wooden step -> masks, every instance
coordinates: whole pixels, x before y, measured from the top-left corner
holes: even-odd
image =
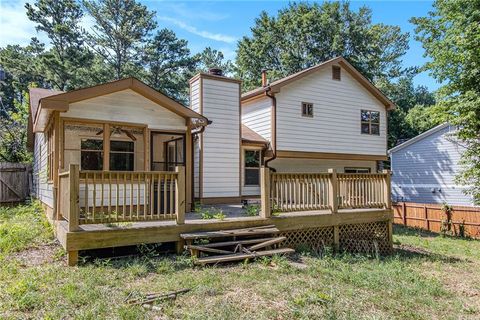
[[[295,252],[295,250],[290,248],[282,248],[280,249],[268,250],[251,253],[240,253],[227,255],[223,255],[211,256],[197,259],[194,263],[202,265],[208,264],[215,263],[238,261],[253,258],[265,256],[271,256],[277,254],[290,254]]]
[[[212,231],[202,232],[186,233],[180,234],[180,237],[185,240],[192,240],[210,238],[230,237],[239,236],[262,235],[279,233],[279,229],[272,225],[267,226],[239,229],[226,230]]]

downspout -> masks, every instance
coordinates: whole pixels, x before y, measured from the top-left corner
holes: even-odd
[[[273,168],[269,167],[268,164],[271,161],[276,159],[277,155],[277,142],[276,131],[277,117],[276,113],[277,109],[277,101],[275,95],[271,93],[271,88],[269,85],[266,89],[265,94],[267,96],[271,99],[272,103],[272,115],[271,136],[271,140],[273,156],[265,161],[264,164],[266,168],[268,168],[274,172],[276,172],[277,171]]]
[[[192,164],[192,168],[191,187],[191,191],[192,197],[194,200],[195,196],[195,186],[194,171],[195,166],[194,159],[195,159],[194,152],[194,142],[195,136],[197,136],[203,133],[206,127],[206,126],[211,124],[212,122],[211,120],[207,120],[207,125],[203,125],[199,130],[192,132],[191,133],[192,142],[191,145],[191,155],[192,159],[191,160]],[[192,206],[194,206],[193,200],[192,202]]]

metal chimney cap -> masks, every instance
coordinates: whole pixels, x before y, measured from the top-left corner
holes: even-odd
[[[223,76],[223,70],[219,68],[210,68],[208,72],[210,73],[208,74],[219,76]]]

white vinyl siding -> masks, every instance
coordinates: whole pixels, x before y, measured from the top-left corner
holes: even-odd
[[[463,194],[464,187],[455,183],[455,176],[460,170],[459,161],[464,148],[456,142],[453,136],[454,127],[446,127],[427,136],[409,145],[392,152],[391,156],[392,180],[392,194],[393,200],[402,201],[424,203],[432,203],[441,204],[445,202],[451,205],[473,205],[471,196]]]
[[[35,197],[45,204],[52,208],[53,208],[53,183],[48,183],[47,180],[47,145],[45,139],[45,135],[42,133],[36,133],[35,136],[34,159],[33,166],[33,192]]]
[[[377,165],[376,161],[345,160],[317,159],[294,159],[283,158],[274,160],[269,164],[279,172],[298,173],[310,173],[327,172],[329,168],[336,169],[338,173],[343,173],[345,168],[370,168],[370,172],[374,173],[377,172]]]
[[[206,129],[203,134],[203,186],[202,190],[204,198],[213,197],[236,197],[240,196],[240,119],[239,100],[240,84],[220,80],[202,79],[202,105],[203,115],[213,122]]]
[[[174,130],[184,131],[186,128],[184,118],[150,100],[130,89],[117,92],[73,103],[69,105],[69,111],[60,114],[63,117],[89,119],[93,120],[122,122],[146,125],[151,129]]]
[[[270,141],[271,137],[271,112],[272,114],[271,98],[266,97],[250,101],[252,102],[243,103],[241,108],[242,116],[242,123],[260,135],[266,140]]]
[[[200,150],[201,142],[201,138],[199,134],[193,142],[194,151],[193,149],[193,159],[194,164],[193,167],[193,171],[194,197],[196,198],[200,197],[199,190],[199,181],[200,183],[199,176],[200,176],[199,172]],[[190,84],[190,108],[198,113],[201,113],[200,106],[200,80],[198,77],[195,81]]]
[[[276,94],[277,100],[277,150],[314,152],[378,155],[386,155],[386,110],[384,106],[347,72],[343,68],[341,81],[332,80],[331,68],[325,68],[290,84],[282,88],[280,92]],[[380,135],[369,135],[361,134],[361,109],[380,111]],[[301,106],[304,101],[314,104],[314,117],[301,117]]]

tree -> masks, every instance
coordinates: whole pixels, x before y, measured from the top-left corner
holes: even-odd
[[[69,90],[74,89],[88,85],[90,81],[88,81],[90,72],[85,72],[91,65],[93,59],[93,55],[84,45],[83,31],[80,26],[81,19],[83,18],[83,12],[79,4],[74,0],[38,0],[32,5],[28,3],[25,6],[27,13],[27,17],[32,21],[37,23],[36,29],[47,34],[51,47],[49,50],[43,52],[39,57],[38,65],[43,76],[54,88],[62,90]]]
[[[40,44],[37,39],[33,38],[30,45],[24,47],[17,45],[8,45],[4,48],[0,48],[0,64],[5,73],[5,79],[0,82],[0,98],[2,105],[0,109],[0,117],[6,117],[8,111],[15,111],[15,103],[23,104],[24,97],[23,92],[28,91],[28,87],[30,83],[36,83],[45,86],[49,86],[44,81],[44,77],[39,67],[38,60],[38,56],[43,52],[44,48],[43,44]]]
[[[133,0],[106,0],[90,1],[86,0],[83,2],[87,11],[94,19],[95,23],[88,37],[90,45],[97,53],[103,57],[114,73],[112,78],[117,79],[137,74],[139,72],[143,48],[150,33],[155,29],[157,25],[154,19],[155,12],[149,11],[147,7]]]
[[[146,46],[142,61],[145,68],[145,76],[143,77],[147,84],[160,91],[183,102],[188,101],[188,79],[192,76],[197,60],[190,55],[190,51],[187,46],[188,42],[186,40],[178,39],[173,31],[166,29],[161,29]]]
[[[234,66],[230,60],[225,60],[223,52],[217,50],[210,47],[206,47],[202,52],[197,54],[196,57],[198,59],[197,72],[206,72],[212,68],[218,68],[222,70],[224,74],[231,74],[234,70]]]
[[[2,102],[0,100],[0,108],[4,110],[5,116],[0,118],[0,161],[11,162],[31,162],[31,155],[26,148],[27,136],[27,130],[29,110],[28,95],[25,91],[23,99],[15,100],[15,105],[13,110],[6,111]]]
[[[435,99],[433,94],[429,92],[425,86],[419,86],[415,87],[412,80],[416,73],[411,71],[408,75],[401,77],[394,82],[387,79],[381,79],[377,81],[376,86],[385,94],[397,105],[397,108],[389,113],[388,126],[388,147],[390,148],[421,133],[426,129],[426,131],[438,123],[431,118],[431,122],[425,123],[421,126],[415,124],[415,121],[408,122],[410,112],[414,110],[417,115],[429,107],[435,105]]]
[[[437,0],[427,17],[414,18],[410,19],[416,26],[417,40],[421,41],[426,55],[432,59],[425,66],[437,80],[444,84],[440,90],[440,97],[439,104],[451,114],[450,121],[458,126],[457,137],[460,143],[466,147],[466,151],[462,154],[462,170],[457,177],[458,181],[468,186],[467,193],[472,195],[476,203],[480,204],[480,87],[477,82],[480,77],[480,0],[461,0],[455,1]]]
[[[370,80],[374,81],[378,78],[389,78],[398,76],[403,73],[401,66],[401,58],[408,48],[408,33],[402,33],[399,27],[381,24],[371,24],[371,9],[362,6],[356,13],[350,9],[349,3],[327,2],[322,4],[312,3],[294,3],[279,11],[276,17],[269,16],[266,12],[262,12],[251,29],[253,35],[243,37],[238,43],[236,63],[238,67],[238,75],[244,79],[244,84],[247,89],[260,85],[260,71],[265,68],[269,69],[269,78],[280,78],[338,56],[343,56]]]

